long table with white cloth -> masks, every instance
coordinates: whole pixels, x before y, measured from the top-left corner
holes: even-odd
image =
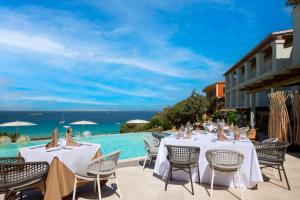
[[[167,157],[168,153],[165,145],[195,146],[200,148],[199,166],[200,170],[200,179],[201,183],[210,183],[211,171],[205,155],[206,151],[213,149],[224,149],[236,151],[242,153],[244,156],[244,161],[240,168],[240,172],[241,186],[246,188],[250,188],[255,186],[258,182],[263,182],[263,179],[258,160],[255,148],[251,141],[246,138],[240,140],[218,141],[216,134],[210,133],[204,134],[194,131],[192,137],[189,139],[182,138],[178,139],[174,134],[168,137],[162,139],[159,148],[154,170],[154,173],[166,179],[170,166]],[[229,186],[231,187],[234,186],[234,180],[231,174],[222,173],[217,175],[214,180],[214,184],[218,185]],[[181,170],[173,171],[173,179],[178,180],[189,180],[189,175],[185,172]],[[197,172],[195,167],[192,171],[192,177],[193,181],[197,181]]]

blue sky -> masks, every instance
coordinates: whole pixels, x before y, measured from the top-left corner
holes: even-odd
[[[285,0],[254,0],[250,1],[238,0],[105,0],[24,1],[0,1],[0,110],[159,110],[166,106],[171,105],[188,96],[194,88],[200,92],[204,86],[216,81],[223,79],[222,73],[271,32],[292,28],[290,8],[285,7]]]

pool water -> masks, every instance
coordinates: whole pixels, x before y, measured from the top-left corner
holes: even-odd
[[[101,145],[101,153],[106,154],[116,150],[121,150],[120,158],[121,160],[138,157],[144,156],[146,152],[144,146],[143,138],[145,134],[151,134],[149,133],[127,133],[125,134],[117,134],[109,135],[101,136],[103,135],[94,136],[87,138],[79,138],[78,141],[85,142],[96,143]],[[37,141],[29,141],[26,145],[22,146],[12,143],[5,146],[0,146],[0,157],[4,157],[17,156],[20,148],[24,147],[37,145],[46,144],[50,140],[39,140]]]

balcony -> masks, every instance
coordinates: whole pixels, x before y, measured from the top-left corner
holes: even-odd
[[[248,75],[248,80],[252,79],[256,77],[256,70],[251,70]]]
[[[272,71],[272,59],[269,59],[265,61],[263,66],[261,67],[260,74],[262,74]]]

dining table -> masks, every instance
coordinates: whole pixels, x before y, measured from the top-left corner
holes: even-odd
[[[44,200],[60,200],[64,197],[72,193],[74,184],[75,176],[75,170],[85,165],[95,158],[101,157],[100,144],[82,142],[77,144],[80,146],[70,146],[60,145],[56,147],[52,148],[46,148],[45,145],[39,145],[21,148],[19,154],[24,158],[26,162],[30,162],[45,161],[49,163],[49,169],[46,181],[46,190],[44,194]]]
[[[231,150],[239,152],[244,155],[244,160],[240,167],[240,171],[241,187],[246,188],[251,188],[255,186],[258,182],[263,182],[263,179],[255,148],[253,144],[246,136],[241,136],[240,140],[235,140],[232,133],[225,136],[229,139],[225,141],[217,140],[217,134],[207,132],[193,131],[193,132],[190,138],[184,138],[180,137],[175,133],[169,136],[162,139],[160,143],[154,169],[154,174],[166,179],[169,169],[170,165],[167,157],[168,155],[166,145],[192,146],[196,147],[200,147],[200,153],[198,162],[200,170],[200,182],[203,183],[210,184],[211,175],[212,171],[207,160],[205,155],[208,150],[218,149]],[[214,183],[215,185],[219,185],[232,187],[235,186],[233,178],[231,174],[222,173],[215,176]],[[173,171],[173,180],[180,180],[189,181],[189,174],[181,170]],[[198,179],[198,174],[195,167],[192,171],[192,180],[196,182]]]

